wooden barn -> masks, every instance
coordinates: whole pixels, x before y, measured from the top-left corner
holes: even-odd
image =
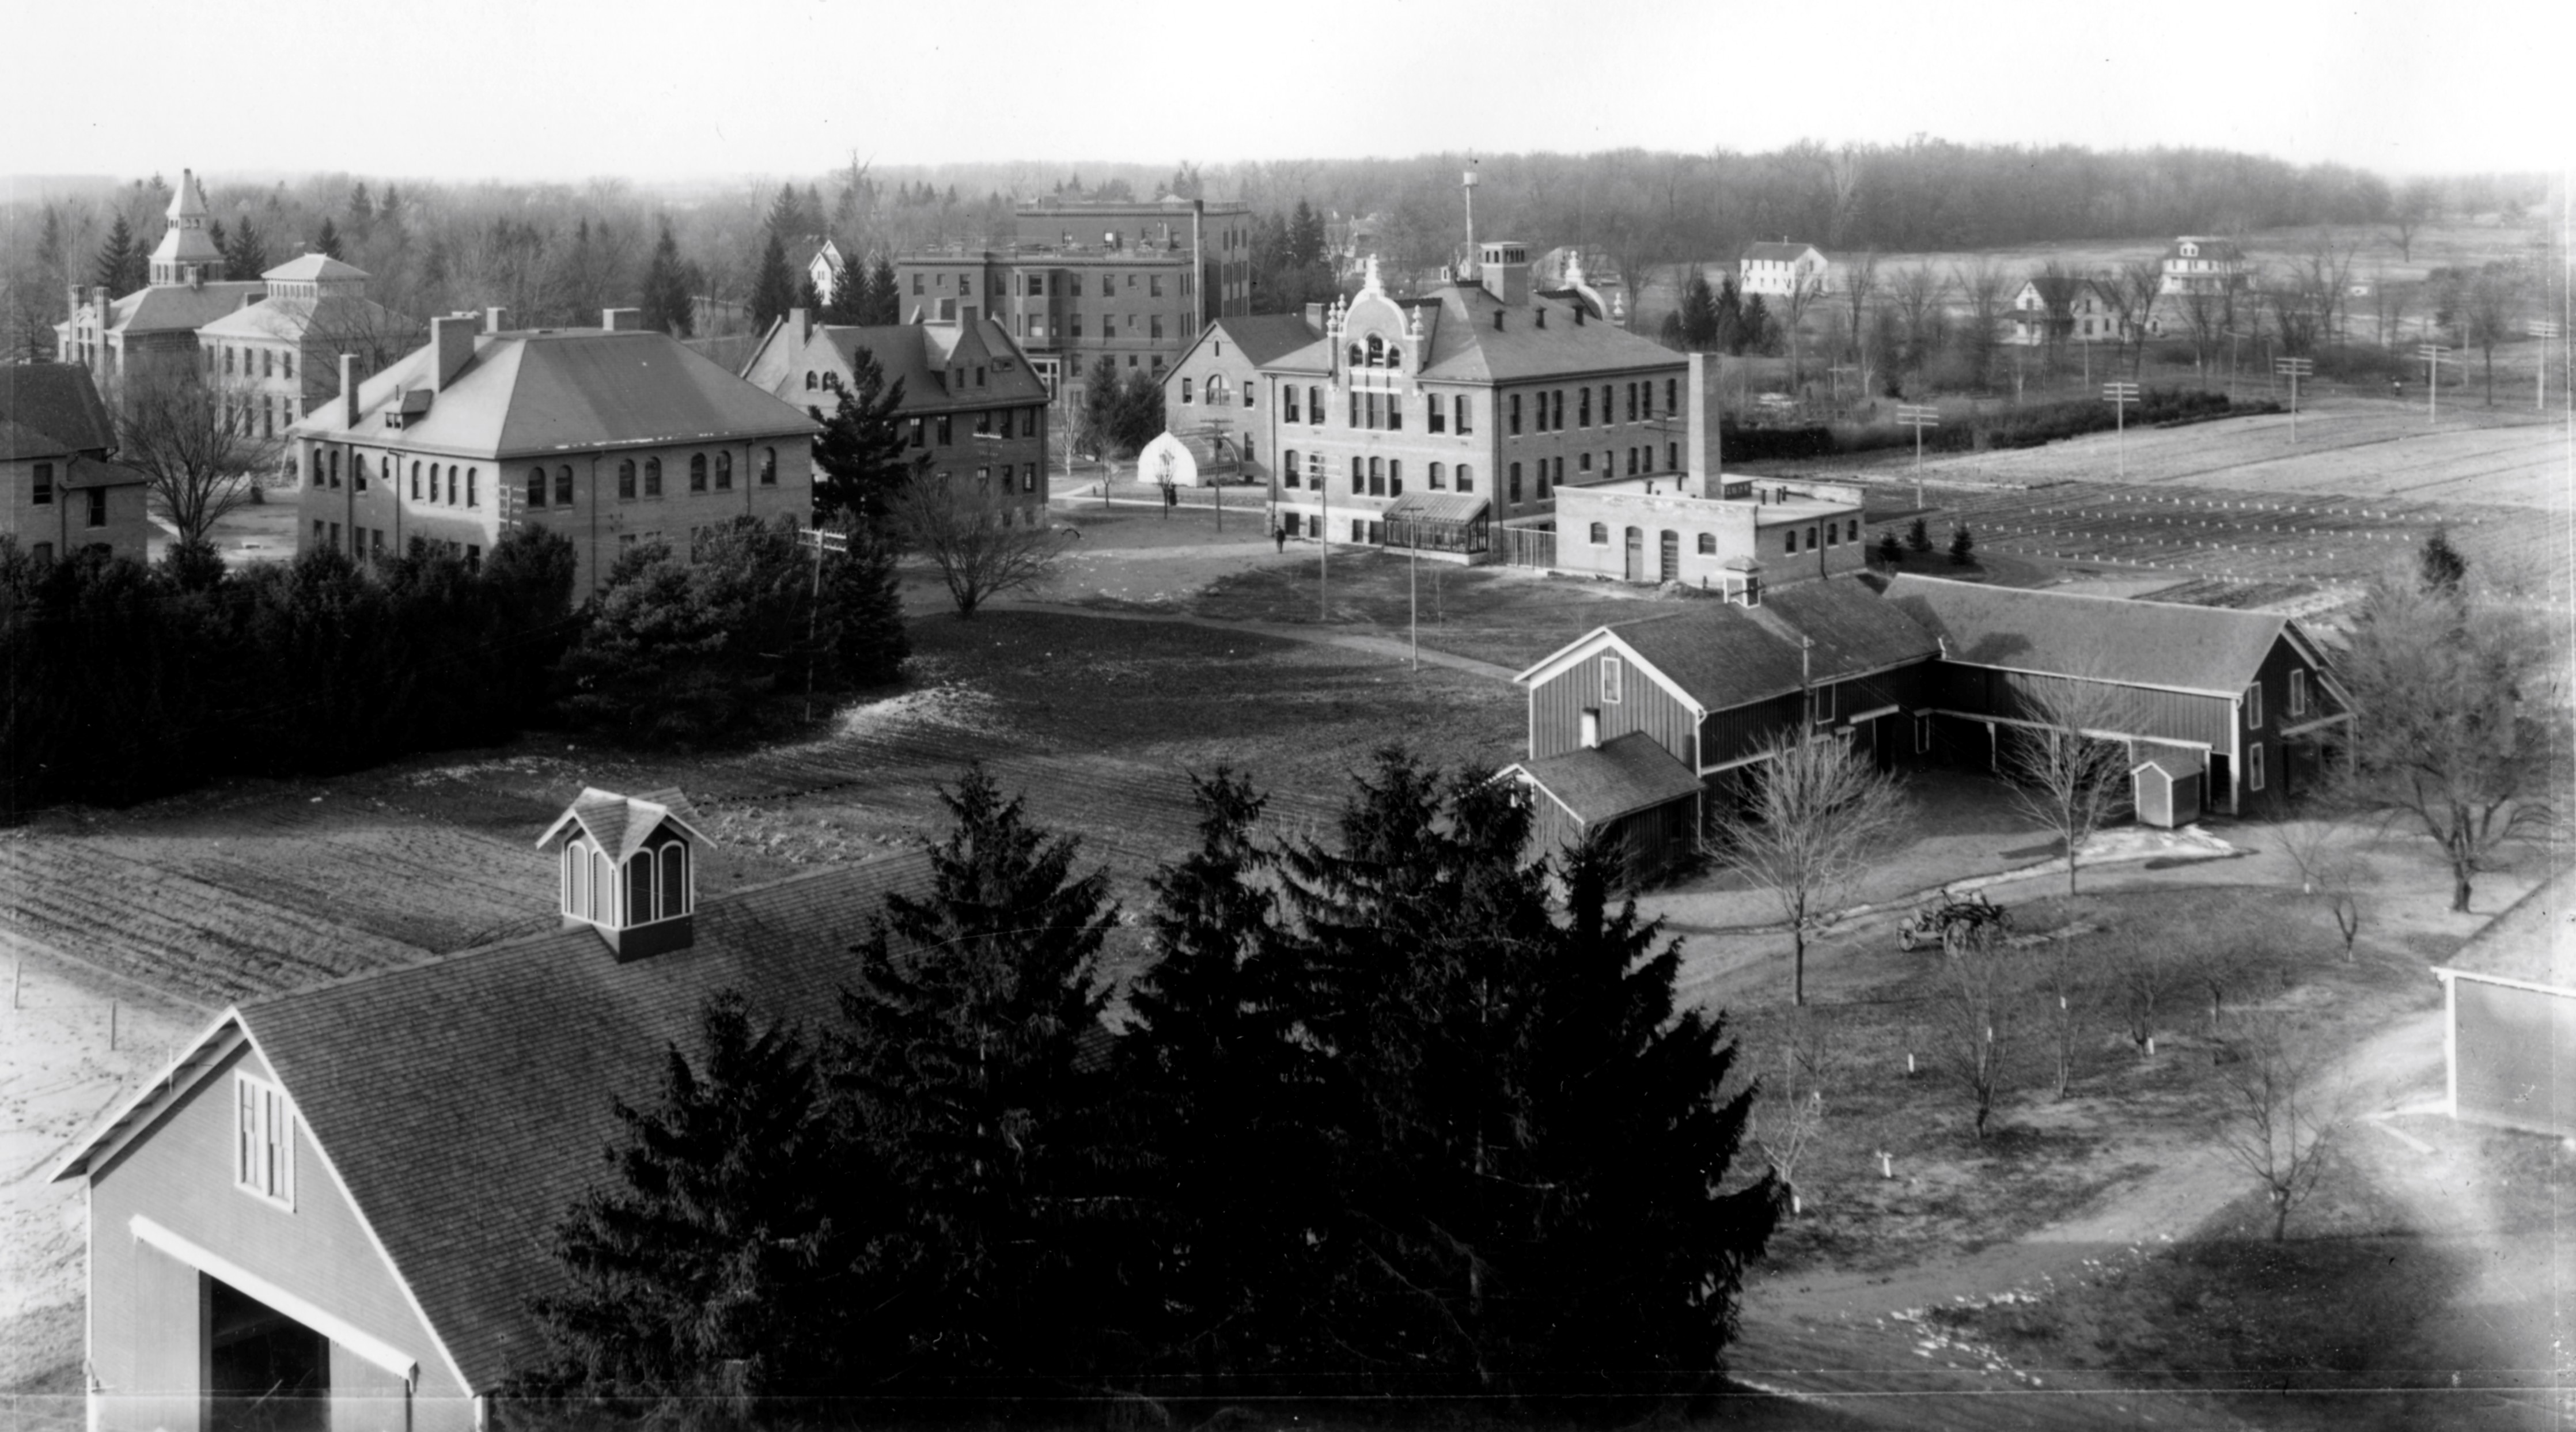
[[[1690,858],[1696,849],[1699,780],[1644,731],[1633,731],[1604,743],[1514,764],[1504,771],[1534,792],[1535,840],[1540,850],[1560,850],[1581,844],[1597,832],[1606,832],[1625,852],[1626,867],[1633,880],[1643,881]]]
[[[2541,885],[2493,921],[2435,973],[2445,990],[2447,1098],[2454,1119],[2564,1137],[2576,1137],[2576,867]]]

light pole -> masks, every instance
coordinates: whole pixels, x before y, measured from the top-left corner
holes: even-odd
[[[1925,505],[1920,466],[1922,451],[1922,432],[1925,427],[1939,425],[1938,410],[1932,406],[1907,404],[1898,408],[1897,423],[1913,428],[1915,437],[1914,474],[1916,507],[1920,509]]]
[[[2297,424],[2299,381],[2302,377],[2313,375],[2313,363],[2311,359],[2296,357],[2285,357],[2276,360],[2276,370],[2288,378],[2290,387],[2291,441],[2295,444],[2297,440]]]
[[[1319,451],[1308,455],[1310,485],[1318,494],[1319,506],[1318,523],[1319,569],[1319,621],[1329,621],[1328,581],[1330,536],[1329,491],[1326,460]]]
[[[2125,481],[2125,407],[2139,401],[2139,386],[2133,382],[2112,382],[2104,385],[2103,400],[2115,406],[2115,429],[2117,433],[2119,476]]]
[[[2439,368],[2449,351],[2445,345],[2431,342],[2419,343],[2419,355],[2427,363],[2428,381],[2428,421],[2438,423],[2438,376]]]

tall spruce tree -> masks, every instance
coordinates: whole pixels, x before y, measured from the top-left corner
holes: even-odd
[[[229,246],[225,251],[227,274],[236,279],[253,279],[270,267],[263,240],[249,213],[240,216]]]
[[[873,533],[882,533],[893,497],[913,472],[905,423],[896,416],[906,396],[903,379],[887,382],[881,365],[867,348],[856,345],[852,351],[853,380],[839,392],[833,413],[809,407],[809,414],[824,425],[813,441],[813,457],[818,476],[812,501],[817,522],[829,523],[845,517]]]
[[[116,218],[96,257],[93,269],[93,282],[114,297],[143,287],[146,256],[136,244],[131,228],[121,213]]]
[[[642,319],[647,328],[684,338],[691,336],[693,328],[693,308],[687,275],[678,253],[675,239],[666,220],[647,264],[641,297]]]
[[[857,321],[862,324],[875,326],[892,325],[900,322],[900,297],[895,271],[889,258],[881,254],[869,268],[864,309]]]
[[[313,242],[313,250],[335,260],[344,258],[342,240],[333,220],[325,215]]]
[[[796,303],[796,279],[786,258],[784,242],[774,229],[766,236],[756,268],[750,299],[750,313],[753,330],[763,333]]]
[[[1093,1202],[1098,1077],[1082,1050],[1102,1036],[1098,952],[1117,918],[1104,871],[1074,874],[1078,842],[1039,830],[979,765],[941,794],[953,825],[931,852],[932,890],[925,900],[894,894],[858,953],[858,981],[843,994],[843,1035],[834,1046],[836,1076],[894,1204],[905,1211],[885,1246],[901,1277],[883,1290],[880,1306],[903,1333],[908,1360],[924,1373],[1058,1373],[1085,1361],[1093,1290],[1086,1285],[1087,1245],[1097,1236]]]
[[[571,1276],[572,1290],[535,1301],[554,1362],[531,1379],[537,1387],[677,1405],[736,1391],[756,1395],[825,1390],[845,1369],[864,1296],[852,1283],[882,1184],[859,1168],[804,1037],[791,1027],[757,1021],[741,995],[727,990],[703,1007],[696,1050],[669,1049],[659,1102],[642,1108],[614,1104],[625,1138],[608,1152],[615,1180],[587,1192],[555,1230],[555,1251]]]

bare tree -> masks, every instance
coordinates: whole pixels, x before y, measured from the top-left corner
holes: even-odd
[[[2481,268],[2463,287],[2455,305],[2462,316],[2465,340],[2482,350],[2487,407],[2494,406],[2493,352],[2497,344],[2516,331],[2528,279],[2520,263],[2490,263]]]
[[[1895,312],[1901,318],[1906,364],[1918,372],[1940,345],[1946,321],[1944,302],[1950,285],[1928,261],[1894,272],[1889,289]]]
[[[2331,1137],[2347,1113],[2348,1093],[2339,1081],[2331,1081],[2322,1061],[2278,1015],[2259,1014],[2241,1021],[2233,1061],[2222,1065],[2227,1098],[2219,1119],[2222,1143],[2262,1184],[2273,1207],[2273,1241],[2283,1241],[2292,1211],[2312,1194],[2331,1164]]]
[[[2302,875],[2302,894],[2320,902],[2330,914],[2341,937],[2344,959],[2349,965],[2355,958],[2355,945],[2362,922],[2361,892],[2370,879],[2369,867],[2356,847],[2362,836],[2357,826],[2330,812],[2312,811],[2302,819],[2280,821],[2276,826],[2282,846]]]
[[[2567,786],[2562,764],[2568,724],[2547,622],[2529,608],[2389,578],[2376,583],[2363,603],[2337,674],[2355,709],[2353,801],[2413,826],[2440,845],[2453,876],[2452,911],[2468,912],[2474,877],[2492,867],[2508,844],[2546,837],[2558,828],[2554,798]]]
[[[2204,382],[2227,335],[2228,295],[2222,290],[2191,288],[2177,295],[2176,304],[2183,317],[2193,344],[2196,366]]]
[[[1803,315],[1824,294],[1823,276],[1810,274],[1792,264],[1787,294],[1781,296],[1780,321],[1789,343],[1792,361],[1792,388],[1797,389],[1803,385],[1802,349]]]
[[[2394,231],[2389,237],[2401,248],[2401,259],[2411,263],[2411,245],[2421,228],[2439,213],[2440,189],[2436,181],[2420,178],[2408,182],[2397,192],[2389,217]]]
[[[2148,257],[2127,261],[2116,268],[2111,286],[2118,291],[2128,338],[2132,345],[2132,378],[2137,379],[2142,373],[2144,348],[2155,325],[2154,309],[2164,287],[2164,271],[2160,259]]]
[[[1771,891],[1793,938],[1793,1004],[1804,1004],[1804,959],[1809,933],[1820,926],[1901,831],[1911,803],[1896,779],[1855,756],[1837,740],[1803,740],[1793,734],[1774,739],[1756,763],[1752,796],[1742,809],[1721,813],[1712,824],[1713,852]]]
[[[205,543],[212,528],[234,509],[252,500],[257,474],[274,468],[281,451],[280,440],[257,435],[253,419],[258,396],[251,387],[208,377],[193,367],[169,366],[139,372],[119,385],[109,405],[115,411],[119,462],[145,475],[147,490],[184,544]]]
[[[2109,996],[2120,1015],[2120,1029],[2143,1058],[2150,1053],[2159,1026],[2159,1011],[2181,975],[2165,943],[2159,937],[2126,926],[2112,929],[2100,941],[2100,960],[2107,976]]]
[[[2117,690],[2107,682],[2079,676],[2030,678],[2017,692],[2023,716],[2034,724],[2017,730],[2006,748],[2004,764],[2015,806],[2057,836],[2067,854],[2067,896],[2077,894],[2077,861],[2080,850],[2101,828],[2129,810],[2127,746],[2098,733],[2120,729]]]
[[[1795,1183],[1795,1172],[1821,1133],[1825,1117],[1825,1095],[1838,1057],[1831,1026],[1822,1013],[1807,1009],[1791,1011],[1781,1043],[1781,1077],[1776,1085],[1765,1079],[1764,1095],[1751,1112],[1748,1135],[1771,1166],[1786,1193],[1792,1214],[1803,1211],[1803,1198]]]
[[[2050,1006],[2047,1015],[2055,1077],[2053,1099],[2063,1101],[2070,1091],[2076,1045],[2089,1009],[2091,990],[2083,978],[2085,959],[2079,952],[2076,930],[2064,929],[2050,934],[2045,973]]]
[[[1946,943],[1940,989],[1935,1001],[1939,1048],[1935,1060],[1970,1101],[1975,1136],[1981,1143],[1988,1134],[1995,1106],[2006,1084],[2015,1000],[2016,954],[2007,935],[1994,924],[1981,924],[1969,931],[1963,940]]]
[[[1998,343],[1998,326],[2002,319],[2007,279],[2004,271],[1989,259],[1980,258],[1953,268],[1952,279],[1969,309],[1961,339],[1970,360],[1975,385],[1982,389],[1987,383]]]
[[[1866,326],[1871,304],[1878,287],[1878,257],[1875,252],[1864,252],[1846,263],[1843,280],[1850,321],[1850,341],[1861,393],[1864,398],[1871,390]]]
[[[961,618],[972,618],[979,607],[995,596],[1036,585],[1047,577],[1065,546],[1065,539],[1045,524],[1042,509],[1016,504],[981,478],[924,473],[916,475],[891,501],[892,527],[904,547],[928,556],[943,577]]]
[[[2055,371],[2065,344],[2075,329],[2074,305],[2087,279],[2062,261],[2052,257],[2029,274],[2029,280],[2036,288],[2045,313],[2045,337],[2051,372]]]

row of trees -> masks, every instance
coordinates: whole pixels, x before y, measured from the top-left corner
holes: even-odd
[[[528,726],[561,721],[658,741],[704,741],[740,728],[768,693],[806,686],[831,692],[890,679],[907,653],[890,554],[865,542],[818,565],[786,523],[767,527],[746,519],[707,534],[693,564],[657,543],[624,553],[596,604],[574,605],[575,552],[565,538],[536,528],[513,528],[477,565],[427,545],[363,566],[335,550],[308,551],[289,563],[228,568],[207,545],[181,541],[155,566],[93,555],[42,561],[0,538],[0,812],[10,816],[64,801],[120,805],[227,774],[286,776],[339,773],[420,751],[500,744]]]
[[[1194,783],[1201,815],[1196,847],[1152,876],[1152,953],[1124,1029],[1106,1026],[1098,957],[1119,916],[1102,872],[1079,873],[1074,842],[1042,832],[977,769],[944,795],[953,818],[922,897],[894,896],[856,945],[855,977],[826,1028],[784,1026],[729,996],[710,1005],[696,1048],[673,1048],[659,1101],[620,1108],[613,1177],[570,1210],[556,1237],[569,1282],[539,1304],[555,1356],[532,1390],[658,1404],[717,1394],[1047,1395],[1111,1390],[1560,1397],[1694,1389],[1712,1373],[1732,1330],[1739,1278],[1773,1226],[1775,1187],[1731,1172],[1751,1095],[1730,1087],[1734,1052],[1720,1021],[1675,1007],[1676,943],[1610,897],[1615,861],[1598,848],[1531,863],[1527,808],[1479,771],[1445,777],[1390,749],[1359,780],[1330,838],[1266,836],[1261,795],[1225,769]]]

